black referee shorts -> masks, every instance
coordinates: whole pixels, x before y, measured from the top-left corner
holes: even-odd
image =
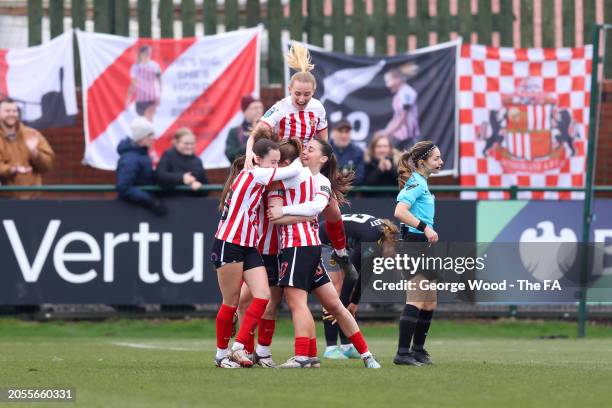
[[[283,249],[281,255],[281,261],[278,285],[280,287],[295,287],[306,291],[310,293],[314,290],[323,285],[331,281],[321,261],[321,246],[302,246]]]
[[[280,258],[280,254],[276,254],[270,255],[263,254],[261,255],[268,277],[268,282],[270,287],[278,285],[280,264],[281,263]]]
[[[243,262],[243,269],[244,271],[255,268],[255,267],[264,266],[264,262],[256,247],[246,247],[235,244],[217,239],[215,239],[210,256],[211,261],[216,268],[219,268],[229,263]]]
[[[435,244],[430,245],[424,233],[413,233],[405,230],[402,234],[402,242],[412,243],[409,247],[407,254],[412,257],[419,257],[424,256],[426,257],[435,256],[434,249]],[[428,281],[438,281],[442,280],[442,276],[441,271],[421,268],[421,270],[417,271],[413,274],[403,270],[404,279],[410,280],[411,279],[418,275],[424,276]]]

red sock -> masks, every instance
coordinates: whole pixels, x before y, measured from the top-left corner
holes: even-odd
[[[343,222],[341,218],[339,221],[325,221],[325,228],[328,236],[334,249],[339,250],[346,248],[346,237]]]
[[[254,345],[255,339],[254,333],[249,335],[248,339],[246,344],[244,344],[244,348],[247,353],[252,354],[254,351]]]
[[[317,356],[317,342],[316,337],[309,339],[309,352],[308,356],[312,358]]]
[[[356,333],[349,337],[349,339],[351,342],[355,347],[360,354],[362,354],[368,351],[368,347],[366,342],[363,336],[360,331],[357,331]]]
[[[309,356],[310,344],[310,339],[307,337],[296,337],[295,340],[294,346],[294,350],[295,356],[300,356],[307,357]]]
[[[265,346],[270,346],[271,344],[275,329],[275,320],[261,319],[260,324],[258,328],[258,344]]]
[[[233,307],[222,304],[218,312],[216,319],[216,325],[217,347],[221,349],[227,348],[232,333],[233,317],[238,307]]]
[[[269,301],[268,299],[253,298],[252,302],[247,309],[244,316],[237,336],[236,337],[236,342],[247,345],[250,337],[254,336],[254,331],[259,323]]]

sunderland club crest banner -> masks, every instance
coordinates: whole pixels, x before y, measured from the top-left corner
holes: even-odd
[[[226,167],[230,165],[224,153],[227,133],[230,128],[239,125],[243,119],[239,102],[244,95],[259,96],[259,60],[261,27],[205,37],[178,39],[140,39],[77,31],[81,62],[85,134],[85,147],[84,162],[93,167],[110,170],[115,169],[118,158],[116,150],[118,143],[130,133],[130,124],[137,116],[143,116],[153,123],[156,138],[152,155],[155,162],[171,146],[173,136],[180,127],[188,127],[196,135],[196,151],[207,168]]]
[[[495,48],[478,45],[463,45],[459,65],[460,170],[462,186],[492,187],[497,186],[566,187],[583,187],[586,162],[592,47],[549,49],[525,49]],[[520,192],[518,198],[551,199],[582,198],[581,192]],[[496,192],[485,193],[463,192],[462,198],[509,198],[508,193]]]
[[[393,56],[359,56],[327,51],[315,46],[304,44],[309,50],[315,68],[312,72],[317,80],[316,96],[324,105],[330,126],[341,119],[347,119],[352,125],[352,140],[364,149],[374,135],[387,134],[394,148],[400,151],[408,149],[415,143],[422,140],[431,140],[440,148],[444,165],[440,175],[457,175],[457,139],[456,90],[457,86],[456,67],[461,41],[457,40]],[[285,64],[286,84],[291,73]],[[289,49],[289,44],[285,43],[285,49]]]
[[[44,129],[71,126],[75,123],[78,110],[75,89],[73,51],[73,32],[69,31],[44,44],[24,49],[0,49],[0,99],[8,97],[16,101],[20,109],[22,121],[29,126],[40,130]]]

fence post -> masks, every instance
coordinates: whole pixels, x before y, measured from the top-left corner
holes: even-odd
[[[512,200],[516,200],[518,197],[518,186],[514,185],[511,185],[510,188],[510,199]]]
[[[458,7],[458,31],[459,35],[463,37],[464,43],[469,43],[471,35],[471,27],[473,19],[472,18],[470,0],[459,0]]]
[[[449,4],[449,0],[438,0],[437,9],[436,27],[438,34],[438,42],[447,42],[450,38],[450,25],[451,27]]]
[[[417,34],[417,47],[425,47],[429,45],[429,33],[431,25],[431,18],[429,14],[429,6],[427,0],[417,0],[416,20]]]
[[[216,0],[204,0],[204,29],[205,35],[213,35],[217,33],[217,5]]]
[[[382,1],[378,1],[374,2],[373,19],[374,30],[375,48],[375,54],[380,55],[387,55],[387,3]]]
[[[516,18],[514,15],[512,8],[512,0],[500,0],[500,13],[498,16],[498,30],[500,34],[500,45],[503,47],[513,47],[513,23]]]
[[[182,0],[181,9],[182,35],[183,38],[191,37],[195,37],[195,27],[196,9],[195,0]]]
[[[319,46],[323,46],[323,0],[309,0],[308,3],[308,43]]]
[[[94,0],[94,31],[96,32],[114,34],[114,26],[115,12],[114,8],[115,0]]]
[[[43,13],[42,0],[28,0],[28,5],[27,9],[28,13],[28,42],[29,46],[41,44],[42,40],[42,21]]]
[[[129,0],[115,0],[115,33],[119,35],[129,36],[130,12],[130,7]]]
[[[246,7],[246,27],[255,27],[259,23],[261,19],[260,10],[260,0],[247,0]],[[270,7],[269,3],[267,7]]]
[[[604,50],[604,57],[603,61],[604,65],[604,78],[612,78],[612,29],[603,29],[605,49]],[[607,24],[612,24],[612,0],[605,0],[604,7],[604,22]]]
[[[482,44],[491,45],[492,39],[492,18],[491,1],[485,0],[478,0],[478,11],[476,20],[477,24],[478,43]]]
[[[160,0],[158,12],[159,13],[160,27],[160,33],[162,38],[174,38],[174,9],[173,0]]]
[[[138,34],[140,38],[152,38],[152,9],[151,0],[138,0],[137,6],[138,8]]]
[[[352,29],[354,41],[354,54],[359,55],[366,55],[367,22],[366,10],[364,0],[354,0],[353,7],[353,14]]]
[[[290,8],[289,25],[290,39],[301,42],[303,39],[304,24],[304,20],[302,10],[302,0],[290,0]]]
[[[268,0],[267,7],[268,35],[269,39],[268,58],[268,69],[269,83],[283,83],[284,74],[283,73],[283,53],[281,41],[281,29],[282,17],[283,19],[281,0]]]
[[[52,39],[60,35],[64,32],[64,26],[63,22],[64,14],[64,4],[63,0],[49,0],[49,5],[50,35]]]
[[[595,0],[583,0],[583,9],[582,7],[583,15],[583,40],[584,44],[587,44],[589,38],[593,38],[592,30],[597,30],[594,26],[596,22],[595,13]]]
[[[592,26],[592,39],[593,51],[589,113],[589,131],[587,153],[587,162],[585,188],[585,197],[583,207],[583,229],[582,242],[585,247],[582,252],[582,263],[580,281],[580,296],[578,322],[578,337],[583,338],[586,334],[587,309],[586,308],[588,283],[589,249],[588,243],[590,239],[590,234],[593,217],[592,210],[594,191],[593,186],[597,152],[598,127],[597,124],[597,107],[599,95],[598,78],[599,56],[599,39],[601,26],[594,24]]]
[[[345,29],[345,0],[333,0],[332,19],[333,51],[345,53],[345,38],[346,34]]]
[[[530,0],[521,0],[520,6],[521,14],[521,48],[528,48],[533,47],[534,42],[533,27],[533,2]]]
[[[408,31],[409,27],[408,18],[408,11],[407,2],[403,1],[396,1],[396,5],[395,14],[392,19],[393,25],[394,26],[391,31],[395,33],[396,45],[396,53],[398,54],[405,53],[408,49]],[[447,0],[441,0],[444,1],[449,1]]]
[[[575,44],[575,0],[563,0],[562,9],[563,35],[563,47],[573,47]]]
[[[225,0],[225,8],[224,12],[225,14],[225,31],[232,31],[238,29],[239,23],[239,9],[238,0]]]
[[[540,29],[542,37],[542,47],[547,48],[551,48],[555,47],[555,30],[556,30],[554,17],[555,15],[555,6],[556,6],[554,1],[546,1],[546,0],[542,2],[542,20]]]

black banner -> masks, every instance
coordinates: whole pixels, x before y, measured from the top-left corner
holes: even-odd
[[[0,200],[0,253],[1,266],[0,279],[0,305],[55,303],[85,304],[89,303],[128,304],[156,303],[165,304],[185,304],[218,303],[220,298],[216,274],[209,260],[209,255],[218,221],[217,199],[175,198],[165,200],[170,214],[162,218],[153,215],[145,209],[114,200],[34,200],[30,201]],[[442,239],[457,241],[475,241],[476,206],[475,202],[438,201],[436,218],[441,220],[438,230]],[[394,199],[354,199],[350,212],[361,212],[393,219]],[[452,218],[452,222],[441,221]]]
[[[400,150],[406,149],[421,140],[431,140],[440,148],[445,165],[441,174],[457,174],[456,64],[459,42],[450,42],[433,47],[416,50],[412,53],[393,56],[358,56],[325,51],[320,48],[308,45],[314,67],[313,73],[318,81],[315,96],[324,104],[330,125],[344,117],[353,124],[353,141],[365,148],[372,136],[381,131],[389,136],[393,145]]]

